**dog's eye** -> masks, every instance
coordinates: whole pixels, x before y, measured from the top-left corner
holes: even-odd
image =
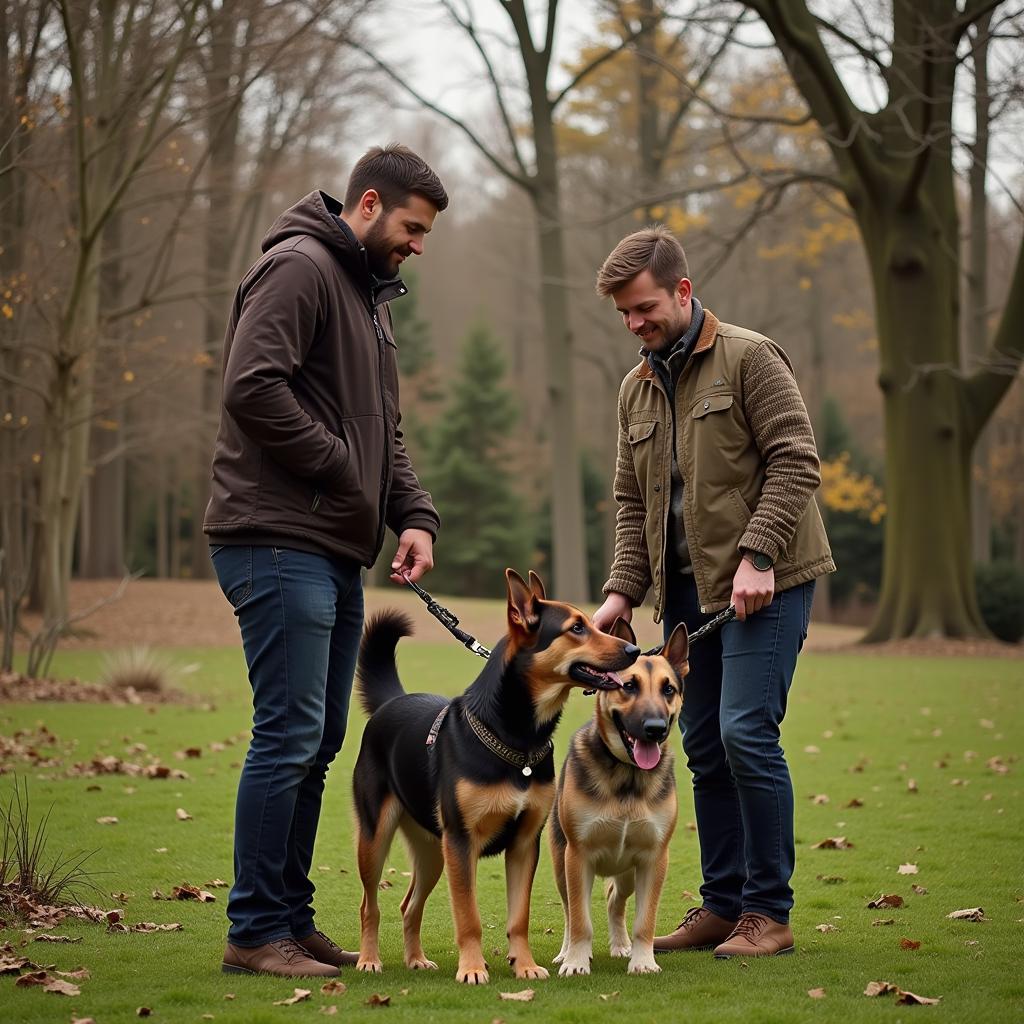
[[[636,693],[638,690],[638,686],[634,679],[629,679],[623,684],[622,689],[628,693]]]
[[[671,699],[677,692],[675,687],[670,684],[666,684],[663,688],[662,692],[664,697],[667,699]]]
[[[581,621],[574,622],[569,631],[577,635],[582,635],[586,633],[586,628]]]

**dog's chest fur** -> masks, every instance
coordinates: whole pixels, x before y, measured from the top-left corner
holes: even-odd
[[[509,782],[486,785],[462,779],[456,783],[456,796],[464,828],[473,838],[479,849],[485,848],[513,823],[528,818],[533,823],[542,823],[549,813],[554,797],[554,783],[533,783],[524,788]]]

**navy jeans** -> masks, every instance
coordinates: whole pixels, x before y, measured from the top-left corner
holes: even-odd
[[[771,604],[742,623],[735,620],[699,640],[690,651],[690,665],[680,723],[684,749],[693,778],[695,810],[701,854],[703,906],[724,918],[737,919],[741,913],[756,912],[786,924],[794,901],[790,881],[794,866],[793,790],[779,735],[798,655],[807,633],[814,588],[813,580],[775,595]],[[664,622],[666,638],[681,620],[691,633],[712,616],[701,614],[693,575],[675,573],[669,578]]]
[[[312,900],[315,888],[309,877],[326,773],[343,743],[363,617],[363,597],[359,564],[352,561],[281,548],[261,546],[215,546],[210,550],[218,579],[238,618],[253,697],[253,736],[242,769],[237,796],[234,841],[234,883],[228,899],[229,941],[240,946],[254,947],[288,936],[304,938],[314,931]]]

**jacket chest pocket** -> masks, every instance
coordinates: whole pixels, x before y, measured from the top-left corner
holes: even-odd
[[[657,421],[629,423],[627,439],[630,446],[635,474],[642,492],[649,495],[654,484],[660,485],[661,465],[661,442],[659,436]]]

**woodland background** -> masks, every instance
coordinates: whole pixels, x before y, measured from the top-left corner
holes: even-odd
[[[592,287],[597,266],[622,235],[656,219],[670,224],[686,246],[697,296],[720,317],[774,337],[793,359],[824,461],[820,499],[840,571],[818,590],[815,617],[870,624],[867,637],[1000,635],[1014,641],[1024,632],[1024,400],[1018,372],[1024,345],[1023,4],[991,0],[769,2],[434,0],[0,0],[0,624],[7,667],[23,612],[40,612],[32,653],[39,669],[75,619],[67,602],[70,579],[211,576],[202,520],[219,409],[220,351],[232,294],[276,214],[316,187],[341,197],[351,164],[371,145],[399,139],[422,154],[442,176],[452,200],[407,276],[411,294],[392,305],[400,351],[406,441],[445,521],[429,586],[442,594],[499,595],[505,565],[538,569],[561,599],[595,600],[611,559],[616,390],[638,347]]]

